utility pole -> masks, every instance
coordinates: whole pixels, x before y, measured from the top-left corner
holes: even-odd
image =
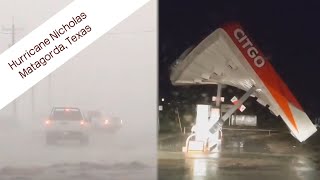
[[[20,30],[21,29],[16,29],[14,22],[14,17],[12,17],[12,23],[11,28],[8,28],[2,27],[2,32],[0,33],[7,34],[11,34],[11,45],[9,45],[9,47],[13,46],[15,43],[15,36],[16,30]],[[17,103],[16,98],[13,102],[13,115],[15,120],[17,120],[18,116],[17,109]]]

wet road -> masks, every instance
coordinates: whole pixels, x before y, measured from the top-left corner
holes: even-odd
[[[83,162],[81,163],[69,163],[56,164],[48,166],[32,167],[27,168],[27,167],[22,168],[16,167],[7,167],[0,170],[0,179],[3,180],[66,180],[74,179],[81,180],[125,180],[156,179],[156,170],[154,167],[152,168],[139,163],[118,163],[111,165],[107,164],[95,163],[87,163]]]
[[[274,180],[281,179],[299,180],[320,179],[320,144],[318,140],[320,137],[318,133],[303,144],[297,142],[294,138],[287,134],[274,134],[270,136],[254,132],[256,133],[239,134],[225,133],[223,144],[221,152],[208,155],[192,154],[188,156],[180,152],[184,137],[166,135],[161,137],[159,143],[159,147],[160,151],[158,155],[158,173],[159,179],[164,179],[176,180],[180,179],[201,180],[213,179],[226,180],[239,179],[254,180],[258,179],[260,180],[269,179]]]
[[[24,131],[19,129],[15,129],[11,131],[1,131],[0,136],[0,141],[1,145],[0,152],[0,180],[54,180],[58,179],[65,180],[73,179],[84,180],[103,180],[107,179],[114,180],[122,179],[135,180],[140,180],[145,178],[150,179],[156,179],[156,172],[155,151],[151,150],[148,152],[143,151],[155,140],[150,138],[144,138],[143,133],[140,138],[145,142],[134,142],[134,135],[129,143],[128,140],[128,134],[121,132],[113,135],[111,134],[96,132],[91,133],[90,144],[87,146],[82,146],[77,142],[63,142],[54,146],[46,146],[44,139],[44,132],[38,129],[34,130],[28,130]],[[137,139],[140,137],[137,134]]]

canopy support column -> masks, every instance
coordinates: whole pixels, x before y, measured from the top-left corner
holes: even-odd
[[[216,84],[218,85],[217,90],[216,103],[216,107],[220,107],[221,102],[221,98],[222,84],[220,83]]]

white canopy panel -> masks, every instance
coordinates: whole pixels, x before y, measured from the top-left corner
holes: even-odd
[[[188,49],[177,61],[171,72],[171,80],[174,85],[211,84],[221,83],[236,87],[243,90],[247,91],[254,85],[257,89],[254,95],[258,98],[258,102],[264,105],[269,105],[272,112],[276,115],[280,115],[291,131],[292,135],[297,138],[300,142],[304,141],[309,137],[316,132],[316,128],[308,117],[299,103],[268,61],[264,57],[261,51],[253,43],[239,24],[235,23],[230,23],[212,33],[197,46],[192,49]]]

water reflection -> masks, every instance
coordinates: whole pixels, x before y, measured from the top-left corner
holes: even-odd
[[[193,176],[198,177],[203,177],[207,176],[207,160],[205,159],[194,159],[193,162],[193,169],[192,167],[193,173],[192,172]]]
[[[295,173],[296,173],[297,177],[303,180],[304,179],[318,179],[317,174],[315,170],[315,164],[307,157],[301,156],[297,156],[296,158],[292,160],[292,164],[293,164],[292,168]]]
[[[185,163],[188,168],[189,170],[190,168],[189,177],[190,179],[197,180],[203,180],[212,179],[212,177],[217,177],[219,158],[219,153],[211,153],[213,154],[209,154],[203,155],[197,154],[189,155],[189,158],[186,158]]]

